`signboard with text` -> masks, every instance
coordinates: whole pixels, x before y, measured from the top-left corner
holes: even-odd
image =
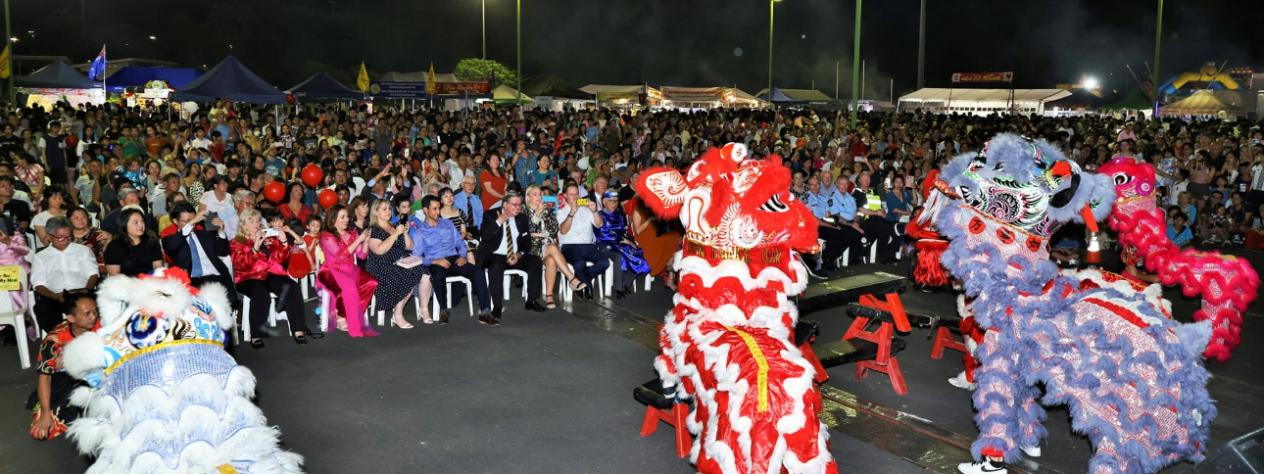
[[[999,72],[975,72],[953,73],[951,77],[951,82],[956,83],[965,83],[1012,82],[1013,76],[1013,71],[1003,71]]]
[[[370,94],[375,98],[398,99],[423,99],[427,97],[425,83],[423,82],[406,82],[376,81],[371,84],[369,90]]]
[[[434,95],[488,95],[490,92],[490,86],[488,82],[436,82]]]

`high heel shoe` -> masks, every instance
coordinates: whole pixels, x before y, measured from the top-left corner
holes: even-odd
[[[572,277],[568,282],[569,287],[570,286],[572,291],[581,291],[587,288],[588,286],[587,284],[581,281],[577,278]]]
[[[428,325],[434,324],[434,320],[429,316],[428,312],[423,311],[419,316],[419,322]]]
[[[414,326],[406,321],[401,314],[394,314],[391,320],[391,324],[402,329],[412,329]]]
[[[557,307],[556,304],[552,295],[547,295],[545,299],[545,307],[548,309],[554,309]]]

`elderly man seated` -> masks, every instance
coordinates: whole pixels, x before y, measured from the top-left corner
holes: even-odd
[[[33,260],[30,283],[35,292],[35,305],[34,310],[38,325],[45,330],[50,330],[64,319],[62,311],[68,293],[95,289],[99,277],[97,260],[89,248],[81,244],[71,242],[71,225],[65,217],[54,217],[47,222],[46,231],[51,237],[50,245],[36,254]]]
[[[434,291],[440,306],[438,318],[442,324],[447,324],[450,316],[445,280],[448,275],[457,275],[468,279],[471,283],[479,305],[479,319],[483,324],[496,325],[496,321],[491,315],[492,308],[487,286],[486,275],[483,270],[474,264],[472,254],[453,223],[447,219],[440,217],[441,202],[434,196],[425,196],[422,201],[424,219],[414,216],[409,219],[410,233],[415,244],[413,254],[421,258],[428,267]]]

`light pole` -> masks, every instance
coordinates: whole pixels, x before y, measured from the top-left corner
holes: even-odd
[[[1160,99],[1158,86],[1160,66],[1160,54],[1164,4],[1164,0],[1158,0],[1156,31],[1155,36],[1154,67],[1152,73],[1153,107],[1153,117],[1157,119],[1159,113]]]
[[[858,119],[858,103],[860,76],[860,62],[861,20],[863,0],[856,0],[854,27],[853,61],[852,70],[853,75],[852,80],[852,86],[850,118],[850,124],[854,132]]]
[[[14,86],[14,77],[16,73],[13,68],[13,58],[14,52],[12,48],[14,43],[10,28],[10,15],[9,0],[4,0],[5,43],[9,53],[6,55],[7,67],[9,73],[8,80],[8,98],[11,103],[16,104],[16,97]]]
[[[924,86],[924,70],[925,48],[926,5],[926,0],[920,0],[919,28],[918,53],[917,85],[917,89],[921,90]]]
[[[521,107],[522,95],[521,87],[522,81],[522,76],[521,61],[522,57],[521,38],[521,0],[516,0],[516,85],[518,106]]]
[[[482,0],[482,13],[481,17],[482,33],[482,59],[487,59],[486,24],[486,0]]]
[[[768,71],[767,98],[770,104],[772,103],[773,95],[772,85],[773,65],[774,11],[774,4],[782,0],[769,0],[769,39],[768,43],[769,47],[768,54]]]

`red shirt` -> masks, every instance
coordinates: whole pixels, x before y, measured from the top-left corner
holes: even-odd
[[[234,282],[239,283],[249,280],[263,280],[269,275],[275,275],[284,276],[288,275],[285,267],[289,257],[289,246],[274,237],[267,238],[261,246],[259,251],[254,251],[253,242],[243,237],[238,237],[230,242],[230,254],[234,269]]]
[[[284,219],[288,220],[295,219],[299,220],[301,223],[306,224],[307,220],[311,213],[311,211],[306,205],[300,206],[299,213],[295,214],[288,203],[279,206],[279,210]]]

